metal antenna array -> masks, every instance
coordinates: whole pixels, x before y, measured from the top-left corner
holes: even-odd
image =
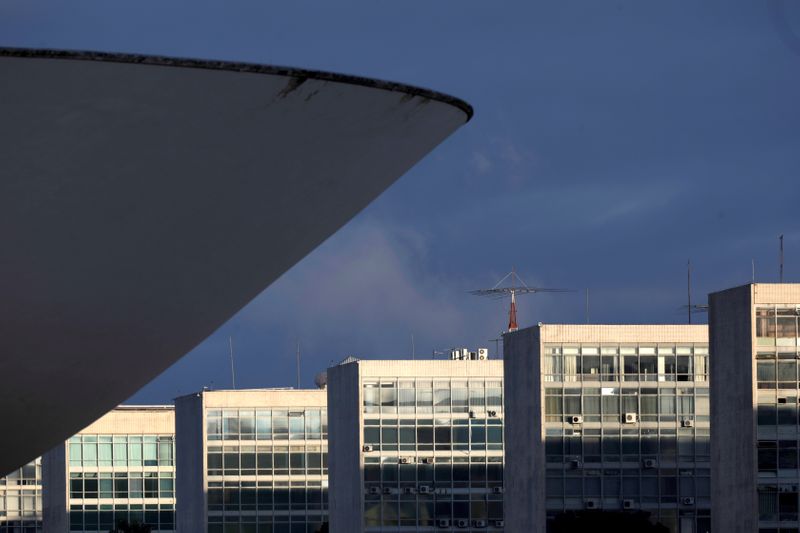
[[[502,299],[510,296],[511,300],[509,314],[508,332],[516,331],[518,327],[516,308],[516,295],[528,294],[544,292],[570,292],[569,289],[530,287],[522,280],[512,267],[512,270],[491,288],[470,291],[470,294],[489,297],[495,299]],[[503,285],[506,280],[509,280],[507,284]]]

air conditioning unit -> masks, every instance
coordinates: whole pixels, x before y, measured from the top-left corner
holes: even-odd
[[[492,493],[495,494],[501,494],[504,492],[504,488],[500,486],[494,486],[496,487],[492,487]]]
[[[685,428],[689,428],[694,427],[694,420],[690,419],[685,419],[681,421],[681,426]]]
[[[469,353],[469,360],[478,360],[478,356],[477,352],[471,351]]]
[[[469,418],[475,418],[476,416],[476,415],[475,411],[469,411],[468,416],[469,414]]]
[[[446,519],[441,519],[437,520],[437,526],[441,528],[446,528],[450,527],[450,520]]]
[[[377,495],[381,492],[379,487],[369,487],[368,492],[368,494],[373,495]]]
[[[649,469],[656,468],[657,466],[657,461],[654,459],[645,459],[643,462],[643,467]]]
[[[634,509],[635,507],[635,501],[631,499],[627,499],[623,500],[622,505],[624,509]]]
[[[465,519],[458,519],[455,521],[455,525],[460,528],[468,528],[469,526],[469,521]]]
[[[497,415],[497,411],[493,410],[490,410],[486,412],[489,417],[496,417]]]
[[[575,469],[580,468],[583,466],[582,461],[578,459],[573,459],[569,461],[569,465],[573,468]]]
[[[403,490],[403,494],[414,494],[416,493],[416,489],[412,487],[404,487]]]
[[[571,416],[569,420],[571,424],[582,424],[583,422],[583,417],[580,415],[573,415],[575,416]]]
[[[638,414],[636,413],[625,413],[624,416],[624,423],[629,424],[635,423],[638,422]]]
[[[389,487],[385,487],[382,489],[382,493],[385,495],[389,495],[393,493],[393,489]]]
[[[411,462],[412,461],[408,458],[406,457],[403,457],[399,458],[399,464],[410,464]]]
[[[477,352],[478,352],[478,359],[480,360],[484,360],[488,359],[488,349],[486,348],[479,348]]]
[[[425,485],[421,485],[418,490],[420,494],[431,494],[433,491],[432,487]]]
[[[363,452],[370,452],[374,451],[374,446],[372,445],[364,445],[362,448]]]
[[[468,348],[462,348],[461,351],[461,357],[459,357],[463,360],[465,360],[469,359],[469,354],[470,352]]]
[[[483,528],[487,527],[487,521],[483,520],[474,520],[473,523],[473,527],[479,528]]]
[[[493,523],[493,525],[497,528],[504,528],[504,520],[494,520]]]
[[[684,505],[694,505],[695,501],[693,497],[684,497],[682,498],[681,499],[681,503]]]
[[[584,501],[584,507],[587,509],[597,509],[600,507],[599,502],[598,500],[594,499],[588,499]]]

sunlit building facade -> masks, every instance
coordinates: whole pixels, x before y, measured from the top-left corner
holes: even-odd
[[[170,533],[175,531],[175,508],[176,504],[175,471],[174,409],[170,406],[122,406],[113,410],[61,445],[48,452],[42,459],[44,525],[47,533],[86,532],[107,533],[121,522],[147,524],[153,532]]]
[[[176,399],[176,431],[178,447],[178,489],[181,499],[178,508],[178,527],[181,532],[206,533],[318,533],[327,519],[328,480],[327,449],[327,394],[323,390],[260,389],[251,390],[203,391]]]
[[[547,523],[560,513],[579,510],[644,511],[674,533],[707,533],[710,529],[710,438],[708,333],[705,325],[540,325],[504,335],[506,390],[506,512],[509,531],[545,531]]]
[[[800,463],[798,459],[798,412],[800,356],[800,284],[767,284],[757,283],[710,294],[709,320],[711,349],[717,362],[713,367],[712,409],[713,439],[713,528],[723,532],[797,533],[800,529]]]
[[[23,467],[0,479],[0,533],[38,533],[42,531],[42,506],[41,459],[38,458]]]
[[[502,361],[485,360],[486,350],[471,353],[465,350],[463,360],[351,360],[328,370],[328,384],[331,438],[331,531],[338,533],[366,533],[454,531],[504,531],[503,404]]]

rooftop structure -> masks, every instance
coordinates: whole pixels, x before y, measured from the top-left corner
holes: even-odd
[[[471,107],[452,97],[404,85],[335,74],[249,64],[116,54],[2,48],[0,54],[0,162],[0,224],[7,253],[0,264],[0,319],[5,333],[0,338],[0,419],[15,430],[4,436],[0,475],[5,475],[64,440],[120,403],[198,344],[271,283],[355,215],[471,116]]]

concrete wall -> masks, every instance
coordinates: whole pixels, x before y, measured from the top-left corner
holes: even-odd
[[[66,445],[62,443],[49,451],[42,458],[43,533],[65,533],[69,531],[69,518],[67,504],[67,483],[68,473],[67,468]]]
[[[504,360],[505,458],[504,480],[505,488],[505,530],[511,532],[544,533],[546,525],[545,494],[545,463],[542,416],[543,393],[540,368],[540,328],[536,326],[503,335]]]
[[[183,533],[200,532],[206,530],[207,510],[205,434],[204,400],[202,392],[175,399],[176,477],[176,531]]]
[[[711,486],[712,508],[712,531],[730,533],[750,533],[758,530],[756,418],[756,397],[753,354],[755,323],[752,307],[753,297],[752,284],[709,295],[709,308],[711,392],[710,402],[711,416],[711,454],[712,476]]]
[[[329,523],[331,533],[358,533],[363,531],[363,502],[361,448],[362,444],[361,425],[361,390],[359,376],[359,362],[332,367],[328,371],[329,477]]]

